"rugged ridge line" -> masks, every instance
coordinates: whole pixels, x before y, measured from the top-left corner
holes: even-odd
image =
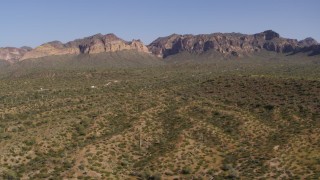
[[[92,54],[106,52],[112,52],[124,50],[134,50],[149,53],[148,48],[139,40],[133,40],[129,42],[123,40],[119,38],[113,34],[108,34],[104,35],[100,34],[97,34],[92,36],[81,39],[74,40],[64,44],[58,41],[55,41],[44,44],[36,48],[31,51],[26,53],[20,60],[30,59],[34,58],[38,58],[48,56],[60,55],[73,54],[77,55],[78,54]]]
[[[147,46],[146,46],[139,40],[126,41],[113,34],[105,34],[107,35],[98,34],[69,42],[65,44],[59,41],[54,41],[43,44],[33,49],[28,47],[16,48],[10,47],[4,48],[0,48],[0,59],[8,61],[13,63],[19,61],[27,59],[32,59],[49,56],[64,55],[92,54],[106,52],[112,52],[126,50],[133,50],[146,53],[151,53],[156,56],[163,58],[183,52],[197,53],[200,54],[209,51],[213,51],[218,52],[224,55],[239,56],[249,55],[254,52],[258,52],[262,50],[266,50],[281,53],[292,53],[307,52],[311,55],[320,55],[320,46],[318,42],[310,37],[300,41],[293,39],[283,38],[277,33],[271,30],[268,30],[263,32],[251,35],[236,33],[220,33],[193,35],[188,34],[186,35],[173,34],[166,37],[160,37]]]
[[[211,34],[189,35],[190,34],[184,35],[173,34],[166,37],[159,38],[152,42],[148,47],[150,51],[154,54],[159,57],[165,58],[171,55],[177,54],[186,51],[192,53],[202,53],[211,50],[227,55],[240,56],[246,55],[254,52],[258,52],[264,49],[270,51],[281,53],[289,53],[291,52],[296,53],[302,50],[309,51],[307,50],[313,51],[312,54],[318,54],[317,52],[319,51],[318,42],[311,38],[306,38],[305,40],[299,41],[295,39],[282,38],[279,34],[271,30],[268,30],[261,33],[250,35],[243,34],[237,33],[215,33]]]

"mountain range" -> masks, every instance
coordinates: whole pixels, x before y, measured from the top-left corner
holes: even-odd
[[[209,51],[214,51],[222,54],[226,56],[235,56],[240,57],[264,50],[280,53],[286,53],[293,54],[301,52],[307,52],[311,55],[316,55],[320,54],[320,46],[318,42],[310,37],[300,41],[293,39],[283,38],[277,33],[271,30],[267,30],[263,32],[250,35],[238,33],[218,33],[194,35],[188,34],[185,35],[173,34],[166,37],[160,37],[158,38],[148,45],[145,45],[139,40],[126,41],[113,34],[105,34],[107,35],[98,34],[65,43],[65,44],[59,41],[54,41],[43,44],[33,49],[29,47],[24,47],[18,48],[10,47],[0,48],[0,59],[8,61],[12,63],[29,59],[33,59],[50,56],[63,55],[96,54],[106,52],[113,52],[127,50],[132,50],[145,53],[152,54],[158,57],[163,58],[183,52],[186,52],[200,54]]]

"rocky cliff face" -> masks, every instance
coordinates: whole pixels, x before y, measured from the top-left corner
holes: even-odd
[[[21,59],[22,60],[47,56],[59,55],[72,54],[90,54],[106,52],[112,52],[124,50],[134,50],[142,52],[149,52],[147,47],[139,40],[134,40],[130,42],[125,41],[119,38],[113,34],[101,35],[103,34],[96,34],[96,35],[88,37],[82,39],[78,39],[64,44],[58,41],[55,41],[44,44],[25,54]]]
[[[15,62],[22,58],[26,53],[32,50],[32,48],[28,47],[17,48],[11,47],[8,47],[4,48],[0,48],[0,58],[1,60],[5,60],[11,62]]]
[[[180,52],[185,51],[192,53],[202,53],[207,51],[212,50],[228,55],[240,56],[260,51],[264,49],[270,51],[274,51],[280,53],[286,53],[293,52],[302,45],[308,46],[317,42],[310,39],[307,39],[299,42],[294,39],[281,38],[279,34],[271,30],[268,30],[261,33],[250,35],[241,34],[237,33],[220,33],[197,35],[182,35],[174,34],[167,37],[159,38],[152,42],[148,47],[151,52],[159,57],[165,57],[176,54]]]
[[[309,56],[311,56],[320,55],[320,44],[314,44],[316,45],[306,46],[302,46],[295,49],[293,53],[292,51],[292,54],[301,53],[299,52],[304,52],[304,53],[308,52]]]

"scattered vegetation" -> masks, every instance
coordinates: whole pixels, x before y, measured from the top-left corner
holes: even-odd
[[[258,179],[320,179],[320,123],[319,118],[320,106],[320,68],[314,59],[302,61],[273,60],[267,61],[260,57],[253,61],[248,56],[248,60],[219,60],[208,62],[169,63],[165,65],[118,68],[104,66],[97,68],[82,68],[65,69],[58,66],[49,70],[42,67],[20,73],[13,70],[2,75],[0,81],[0,174],[3,179],[118,179],[134,178],[139,179]]]

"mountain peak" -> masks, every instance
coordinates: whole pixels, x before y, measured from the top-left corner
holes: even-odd
[[[275,38],[280,38],[280,35],[276,32],[272,30],[267,30],[262,33],[265,34],[265,39],[267,40],[271,40]]]
[[[40,45],[43,46],[48,45],[56,47],[60,47],[64,45],[63,44],[62,42],[55,40],[57,41],[53,41]]]

